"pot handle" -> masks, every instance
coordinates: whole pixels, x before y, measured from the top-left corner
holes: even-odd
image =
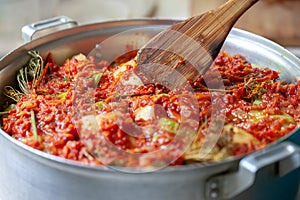
[[[72,27],[77,26],[77,22],[68,17],[64,16],[59,16],[57,17],[56,17],[40,21],[36,22],[23,26],[21,30],[22,34],[22,38],[25,43],[30,42],[33,38],[34,35],[38,32],[40,32],[48,30],[53,32],[67,28],[71,28]]]
[[[219,175],[209,178],[206,183],[205,194],[207,199],[212,200],[226,199],[230,199],[236,196],[251,186],[254,182],[257,172],[264,167],[269,166],[275,164],[278,170],[276,176],[283,176],[292,171],[300,167],[300,147],[290,142],[283,142],[281,143],[270,147],[247,156],[240,161],[238,171],[233,172]]]

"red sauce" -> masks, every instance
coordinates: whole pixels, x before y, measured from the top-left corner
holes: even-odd
[[[210,123],[209,119],[212,111],[211,93],[208,89],[206,80],[214,81],[213,72],[219,70],[225,86],[225,94],[219,101],[224,103],[225,107],[218,112],[225,115],[225,122],[241,129],[252,135],[259,143],[224,144],[229,146],[229,151],[232,156],[237,156],[263,148],[268,144],[286,135],[296,128],[300,120],[300,82],[288,84],[282,81],[278,81],[279,73],[267,68],[257,68],[246,62],[245,58],[240,55],[231,56],[222,51],[215,61],[213,66],[207,74],[191,84],[194,90],[194,96],[197,102],[198,108],[185,110],[189,120],[182,122],[180,103],[189,106],[189,94],[183,90],[171,91],[159,84],[148,83],[141,86],[122,86],[117,90],[115,89],[121,85],[115,81],[114,74],[119,68],[119,63],[132,59],[133,55],[120,60],[113,66],[105,62],[97,63],[93,60],[79,60],[75,58],[66,61],[62,66],[58,66],[52,59],[48,59],[47,66],[52,72],[44,75],[38,87],[22,97],[14,109],[9,112],[9,116],[3,119],[3,129],[14,138],[32,147],[51,154],[69,159],[94,165],[104,164],[93,156],[82,139],[91,139],[97,135],[87,133],[83,135],[79,131],[81,126],[75,123],[81,116],[95,112],[100,116],[104,116],[100,121],[100,131],[112,144],[126,152],[135,153],[146,153],[161,149],[165,146],[172,143],[177,133],[172,131],[177,123],[185,123],[187,128],[196,133],[195,127],[202,128],[195,140],[200,140],[206,135],[205,123]],[[178,165],[185,164],[185,154],[177,154],[176,149],[180,148],[184,142],[177,139],[169,148],[168,153],[163,155],[159,158],[152,157],[142,161],[144,165],[158,161],[163,161]],[[168,128],[151,132],[151,125],[146,131],[149,137],[140,137],[128,134],[124,130],[137,131],[141,127],[157,123],[160,118],[168,118]],[[113,117],[105,117],[115,109],[112,104],[117,98],[126,99],[124,104],[120,103],[117,109],[124,111],[124,115],[118,116],[119,122]],[[148,119],[138,117],[137,110],[147,106],[154,109],[154,118]],[[135,161],[124,163],[121,158],[122,154],[115,155],[112,152],[111,158],[115,157],[112,162],[116,165],[136,165]],[[36,138],[32,130],[31,112],[34,112],[38,136]],[[81,77],[92,77],[94,73],[102,75],[96,86],[93,78],[80,80]],[[110,153],[107,149],[95,146],[98,152],[103,154]],[[134,69],[134,73],[138,75],[141,80],[146,80],[138,69]],[[172,154],[178,156],[176,160],[170,160]],[[126,74],[125,80],[130,80],[130,74]],[[116,95],[115,91],[123,91],[125,93]],[[219,141],[218,146],[225,145]],[[88,98],[92,95],[93,99]],[[92,88],[90,92],[88,88]]]

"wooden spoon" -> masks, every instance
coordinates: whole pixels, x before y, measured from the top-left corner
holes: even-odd
[[[195,81],[199,76],[207,71],[218,54],[226,38],[234,24],[244,12],[259,0],[229,0],[225,3],[216,9],[207,12],[201,15],[192,17],[184,21],[175,24],[158,34],[139,50],[137,57],[137,62],[140,68],[143,72],[151,81],[166,82],[175,87],[179,86],[189,81]]]

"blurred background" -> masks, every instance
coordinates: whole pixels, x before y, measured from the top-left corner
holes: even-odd
[[[169,18],[184,19],[194,15],[200,14],[216,7],[227,1],[225,0],[83,0],[0,0],[0,56],[5,54],[22,44],[21,33],[21,29],[24,25],[41,20],[61,15],[65,15],[77,21],[80,25],[90,23],[99,22],[107,20],[150,17],[157,18]],[[235,26],[258,34],[268,38],[286,47],[300,57],[300,0],[262,0],[253,7],[240,19]]]

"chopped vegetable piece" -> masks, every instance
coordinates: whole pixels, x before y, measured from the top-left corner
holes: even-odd
[[[169,118],[162,118],[159,120],[159,124],[161,128],[165,131],[173,133],[176,133],[179,127],[179,124],[175,121]]]
[[[65,100],[67,95],[67,92],[63,92],[59,94],[58,97],[63,100]]]
[[[97,86],[98,85],[103,74],[104,73],[96,73],[98,74],[94,74],[92,77],[94,80],[95,85]]]
[[[100,109],[104,108],[106,103],[102,101],[99,101],[95,103],[96,108]]]
[[[284,113],[280,115],[271,115],[270,118],[272,119],[276,119],[276,118],[285,120],[287,123],[294,123],[295,121],[295,119],[293,117],[286,113]]]
[[[34,111],[32,110],[30,111],[31,117],[31,127],[35,142],[36,141],[38,141],[38,136],[36,124]]]

